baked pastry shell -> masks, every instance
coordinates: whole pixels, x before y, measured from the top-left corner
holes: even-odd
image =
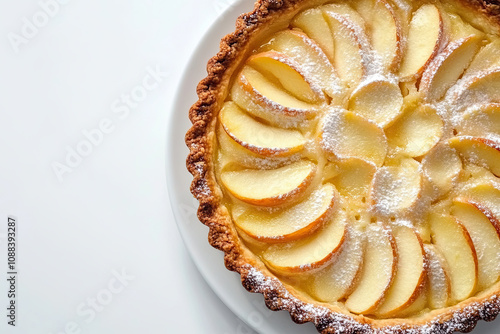
[[[400,333],[415,334],[419,333],[434,334],[461,332],[469,332],[474,329],[479,320],[493,321],[500,312],[500,282],[479,294],[451,307],[431,311],[421,316],[410,318],[377,319],[361,315],[352,314],[340,306],[319,302],[291,286],[279,280],[246,246],[240,238],[232,221],[228,210],[222,202],[223,195],[215,176],[213,159],[216,146],[216,126],[218,113],[228,93],[233,74],[239,70],[243,62],[250,54],[252,50],[274,31],[285,29],[292,17],[302,10],[329,2],[325,0],[258,0],[252,12],[243,14],[237,19],[235,31],[221,39],[219,54],[209,60],[207,67],[208,75],[197,86],[198,101],[189,110],[189,117],[193,125],[186,134],[185,141],[190,151],[186,162],[188,170],[193,176],[191,191],[199,202],[198,217],[202,223],[209,227],[208,240],[213,247],[224,252],[224,259],[227,269],[240,273],[242,284],[248,291],[263,294],[266,306],[272,310],[285,310],[289,312],[293,321],[297,323],[313,322],[320,333]],[[496,0],[445,0],[444,4],[461,6],[468,10],[468,21],[485,23],[491,32],[500,35],[500,3]]]

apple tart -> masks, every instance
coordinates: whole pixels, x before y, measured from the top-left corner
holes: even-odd
[[[288,310],[296,323],[313,322],[320,333],[446,333],[471,331],[480,319],[492,321],[500,311],[500,4],[494,0],[337,0],[258,0],[252,13],[240,15],[235,32],[222,39],[220,52],[208,63],[208,76],[198,86],[199,101],[189,111],[193,125],[185,137],[190,151],[186,164],[194,177],[191,190],[200,203],[198,217],[210,228],[209,243],[224,252],[226,268],[240,273],[244,288],[264,295],[266,305],[273,310]]]

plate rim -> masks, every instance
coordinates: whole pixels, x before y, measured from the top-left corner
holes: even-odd
[[[181,74],[178,87],[173,96],[173,100],[171,104],[167,121],[166,150],[165,160],[167,188],[170,205],[179,233],[190,256],[204,280],[228,309],[255,332],[263,334],[272,334],[280,332],[262,331],[268,328],[261,323],[249,321],[248,310],[243,310],[242,305],[229,296],[225,289],[221,289],[216,282],[216,277],[199,262],[203,259],[196,258],[193,246],[188,240],[182,221],[183,218],[177,207],[178,202],[177,191],[174,187],[177,168],[175,162],[179,157],[177,152],[179,142],[172,134],[179,132],[176,120],[184,116],[189,123],[187,114],[178,113],[174,111],[186,109],[187,102],[183,101],[183,93],[191,93],[186,89],[190,89],[195,92],[196,84],[206,76],[207,72],[200,73],[189,65],[201,58],[207,63],[209,59],[205,59],[201,54],[206,54],[203,41],[214,39],[222,39],[225,35],[234,31],[235,18],[229,22],[225,19],[235,12],[239,15],[252,9],[252,7],[244,8],[249,5],[253,7],[254,1],[242,0],[236,0],[220,13],[200,39],[189,58],[186,65]],[[223,253],[213,247],[205,240],[210,248],[219,253],[221,268],[232,275],[243,293],[250,295],[243,287],[237,274],[226,269],[223,262]],[[276,313],[265,308],[264,299],[259,295],[263,309],[257,309],[254,304],[252,312],[269,312]],[[183,139],[182,143],[186,154],[182,158],[182,164],[186,159],[189,152]],[[221,32],[226,24],[231,24],[231,31]],[[191,77],[195,74],[202,74],[195,83]],[[206,228],[204,235],[208,238],[208,229],[198,221],[201,228]],[[192,177],[184,166],[184,171],[192,181]],[[294,328],[303,329],[303,327],[293,323]],[[211,57],[217,53],[208,53]],[[305,332],[297,330],[297,334]],[[260,319],[268,320],[265,316]],[[190,106],[197,101],[193,100]],[[220,46],[216,44],[216,50]]]

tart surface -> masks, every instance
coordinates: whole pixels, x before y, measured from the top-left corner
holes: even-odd
[[[500,33],[498,6],[481,2],[360,0],[356,1],[258,1],[254,12],[240,16],[236,32],[222,40],[220,53],[209,62],[209,75],[198,87],[199,100],[189,111],[193,126],[185,138],[189,147],[188,168],[194,176],[192,192],[200,200],[199,219],[210,227],[209,242],[224,251],[227,268],[241,273],[243,285],[250,291],[263,293],[269,309],[287,309],[295,322],[312,321],[322,333],[447,333],[471,330],[479,319],[493,320],[499,312],[500,270]]]

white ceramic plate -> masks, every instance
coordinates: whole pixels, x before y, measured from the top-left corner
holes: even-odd
[[[217,20],[203,38],[194,53],[180,83],[171,112],[167,140],[167,177],[170,201],[177,225],[187,248],[197,267],[209,285],[223,302],[242,320],[258,333],[265,334],[318,334],[312,323],[299,325],[292,322],[288,313],[283,311],[277,312],[270,311],[265,307],[262,295],[249,293],[242,287],[239,275],[227,270],[224,265],[222,252],[216,250],[210,246],[207,240],[208,228],[201,224],[197,218],[196,213],[198,202],[194,200],[189,190],[192,177],[187,171],[185,164],[188,151],[184,142],[184,137],[191,124],[188,118],[188,111],[190,107],[197,99],[195,89],[198,82],[206,76],[206,64],[210,57],[217,53],[220,39],[234,30],[235,21],[239,14],[250,11],[253,6],[253,0],[240,0],[231,5]],[[481,322],[473,333],[478,334],[498,334],[500,330],[500,322],[490,323]],[[238,328],[236,334],[247,334],[243,328]]]
[[[280,334],[285,332],[291,334],[318,333],[312,324],[298,325],[292,322],[287,312],[273,312],[266,308],[261,294],[251,294],[241,285],[240,276],[227,270],[224,265],[222,252],[211,247],[207,240],[208,228],[201,224],[196,216],[198,204],[191,194],[189,188],[192,178],[186,169],[185,162],[188,152],[184,141],[184,137],[191,124],[188,118],[188,111],[190,107],[197,99],[195,91],[198,82],[206,76],[206,65],[209,58],[216,54],[218,50],[220,39],[234,30],[236,18],[242,13],[251,11],[253,7],[253,0],[245,0],[236,2],[223,12],[203,38],[194,53],[180,83],[171,112],[168,129],[167,144],[167,176],[169,195],[174,215],[180,232],[187,248],[200,272],[217,295],[236,315],[258,333],[267,334]],[[238,330],[237,334],[246,334],[243,328]]]

